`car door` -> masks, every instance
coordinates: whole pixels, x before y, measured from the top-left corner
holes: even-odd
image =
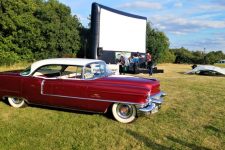
[[[51,98],[51,105],[53,105],[59,107],[64,107],[69,108],[82,110],[86,110],[87,108],[88,102],[87,104],[86,98],[87,82],[83,80],[75,79],[57,79],[51,80],[47,79],[43,81],[41,89],[41,94],[44,96],[49,97],[50,100]]]
[[[45,80],[56,80],[59,75],[60,75],[60,71],[62,70],[62,66],[58,65],[46,65],[48,66],[43,66],[36,70],[32,75],[28,76],[24,76],[22,84],[22,95],[31,103],[45,105],[52,105],[52,100],[51,96],[46,95],[42,94],[42,87]],[[52,90],[50,87],[48,90]]]
[[[50,103],[50,97],[41,94],[41,88],[42,84],[45,79],[43,78],[31,76],[27,76],[29,77],[25,77],[23,78],[22,89],[22,96],[23,94],[26,99],[27,99],[29,103],[45,105],[49,105]]]

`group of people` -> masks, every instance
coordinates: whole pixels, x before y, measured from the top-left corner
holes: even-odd
[[[124,74],[129,71],[129,67],[132,67],[133,74],[134,72],[135,74],[140,63],[144,58],[137,52],[138,53],[136,53],[130,57],[128,59],[126,56],[120,55],[119,59],[118,63],[119,61],[119,72],[120,74]],[[153,71],[153,64],[152,57],[150,53],[146,53],[145,61],[141,62],[146,64],[144,65],[147,66],[148,71],[149,75],[152,75]]]

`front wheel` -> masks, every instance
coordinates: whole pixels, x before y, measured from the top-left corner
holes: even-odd
[[[13,97],[8,97],[8,101],[11,106],[17,108],[21,108],[26,106],[25,100],[23,98]]]
[[[115,119],[120,122],[123,123],[129,123],[135,120],[137,112],[136,107],[134,105],[128,104],[115,103],[114,105],[113,103],[112,109],[112,113]]]

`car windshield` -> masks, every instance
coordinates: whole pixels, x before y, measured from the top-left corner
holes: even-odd
[[[24,70],[20,73],[20,75],[25,76],[29,75],[31,70],[31,66],[30,66]]]

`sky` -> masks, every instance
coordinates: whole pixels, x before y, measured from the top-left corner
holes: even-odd
[[[110,0],[95,0],[97,1],[89,0],[59,0],[59,2],[63,3],[71,8],[72,14],[77,16],[84,27],[87,27],[89,22],[88,18],[91,13],[91,4],[94,2],[119,10],[127,12],[133,14],[146,17],[151,23],[153,27],[158,29],[159,31],[163,31],[170,40],[170,48],[178,48],[183,47],[195,51],[197,50],[206,52],[222,50],[225,54],[225,0],[160,0]]]

